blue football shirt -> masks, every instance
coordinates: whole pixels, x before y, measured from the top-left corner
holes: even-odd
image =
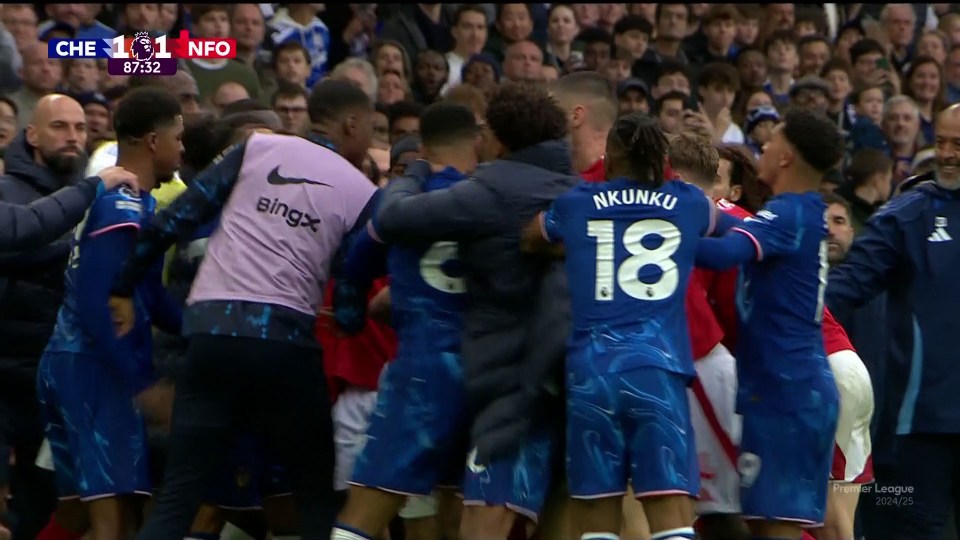
[[[785,193],[772,198],[763,209],[732,230],[746,235],[753,242],[757,252],[756,261],[742,265],[737,296],[737,306],[740,322],[737,350],[739,388],[738,407],[759,403],[768,406],[795,408],[831,403],[837,399],[836,389],[825,354],[822,330],[824,299],[828,273],[826,207],[819,194],[812,193]]]
[[[105,192],[101,184],[97,197],[81,223],[77,226],[65,275],[65,293],[54,330],[46,348],[47,352],[83,354],[102,361],[115,361],[125,370],[148,378],[151,371],[152,328],[149,307],[149,295],[139,287],[135,293],[136,324],[133,330],[122,338],[116,339],[112,331],[108,309],[109,288],[113,278],[119,272],[124,256],[118,247],[132,248],[135,236],[115,240],[129,244],[124,246],[113,243],[96,242],[101,235],[126,228],[134,233],[151,218],[155,208],[155,201],[149,193],[136,191],[123,186]],[[159,279],[163,262],[161,258],[151,269],[151,277]]]
[[[387,266],[389,271],[392,309],[392,322],[397,331],[401,349],[410,346],[420,348],[427,347],[459,351],[466,288],[463,267],[458,258],[458,247],[456,242],[441,241],[414,247],[404,246],[390,246],[387,258]],[[448,188],[467,177],[455,169],[450,167],[429,176],[424,185],[425,192]],[[376,217],[371,226],[376,232]]]
[[[633,343],[637,351],[628,363],[616,366],[619,370],[650,366],[693,376],[694,370],[685,306],[687,284],[693,267],[698,239],[711,231],[716,217],[716,208],[699,187],[680,181],[670,181],[658,188],[647,187],[625,177],[602,183],[582,183],[558,198],[542,217],[544,235],[547,240],[564,244],[573,318],[572,349],[582,348],[591,341],[591,336],[598,331],[620,336],[625,344]]]

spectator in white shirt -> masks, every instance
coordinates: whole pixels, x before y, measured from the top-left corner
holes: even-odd
[[[732,119],[731,111],[737,91],[741,88],[737,69],[725,62],[707,64],[700,73],[697,83],[699,97],[702,101],[703,111],[707,116],[714,127],[714,137],[717,142],[727,144],[741,144],[745,143],[743,132]]]
[[[486,44],[488,35],[488,21],[486,12],[478,6],[470,4],[464,4],[458,8],[454,15],[451,32],[454,42],[454,48],[445,55],[449,68],[449,74],[447,82],[447,88],[453,88],[460,84],[462,68],[468,59],[483,50]]]

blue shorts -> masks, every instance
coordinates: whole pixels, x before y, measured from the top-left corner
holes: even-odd
[[[475,450],[468,457],[464,480],[463,496],[465,505],[484,506],[504,506],[536,522],[551,486],[552,472],[552,454],[555,444],[555,435],[551,429],[534,429],[526,441],[514,454],[496,458],[486,465],[477,464]]]
[[[687,390],[690,377],[653,367],[641,367],[628,371],[601,374],[595,362],[567,361],[567,473],[571,497],[586,499],[619,496],[625,493],[629,481],[637,497],[675,494],[696,497],[700,488],[699,466],[694,435],[691,423]]]
[[[741,477],[741,504],[744,518],[797,522],[805,526],[815,526],[823,523],[833,454],[839,404],[833,403],[813,409],[785,412],[771,410],[747,411],[743,413],[742,435],[737,466]]]
[[[208,499],[210,503],[222,508],[232,510],[250,510],[262,508],[262,500],[268,498],[293,494],[286,468],[270,457],[270,453],[252,434],[240,437],[221,467],[213,492]]]
[[[72,353],[44,353],[38,369],[37,392],[46,436],[50,443],[60,499],[79,498],[84,501],[118,495],[151,494],[151,486],[145,421],[134,402],[134,396],[118,371],[106,364],[90,357]]]
[[[448,352],[401,355],[389,364],[380,382],[375,409],[371,416],[365,443],[356,461],[350,483],[407,495],[429,495],[435,487],[460,487],[462,479],[462,466],[466,452],[467,423],[464,412],[464,391],[461,355]]]

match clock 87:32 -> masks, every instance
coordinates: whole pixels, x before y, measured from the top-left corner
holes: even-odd
[[[177,70],[177,60],[172,58],[166,59],[159,59],[155,58],[150,60],[142,61],[134,59],[128,59],[110,58],[108,61],[108,74],[115,76],[171,76],[176,74]]]

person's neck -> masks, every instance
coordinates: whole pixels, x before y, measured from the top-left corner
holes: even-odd
[[[604,156],[606,149],[606,135],[609,130],[599,130],[586,127],[572,132],[571,139],[572,158],[574,170],[579,173],[588,169]]]
[[[430,163],[433,171],[439,172],[447,168],[452,168],[464,175],[469,172],[475,167],[475,162],[471,160],[471,150],[461,145],[452,145],[448,146],[430,148],[425,147],[423,153],[424,159]]]
[[[442,10],[442,4],[432,4],[426,5],[422,4],[418,4],[419,9],[434,23],[439,23]]]
[[[116,166],[121,167],[134,174],[137,178],[137,185],[142,192],[151,192],[157,185],[155,173],[152,166],[146,163],[144,159],[138,159],[119,150]]]
[[[715,57],[721,58],[725,58],[729,55],[730,45],[725,48],[716,47],[708,42],[707,49],[708,52]]]
[[[785,174],[785,177],[778,184],[779,189],[774,190],[774,194],[778,195],[786,193],[795,193],[799,194],[818,191],[820,181],[823,175],[817,173],[811,169],[805,169],[803,170],[793,170]]]
[[[783,95],[788,93],[794,80],[791,72],[769,71],[768,76],[773,91],[778,95]]]
[[[879,201],[881,203],[879,191],[875,186],[870,183],[855,188],[854,193],[855,196],[864,202],[871,205],[876,205]]]
[[[835,100],[828,98],[828,112],[831,114],[838,114],[843,111],[843,107],[845,103],[845,100]]]
[[[457,45],[452,52],[465,61],[475,54],[470,48],[468,45]]]
[[[339,149],[340,143],[339,137],[334,135],[335,131],[332,126],[325,123],[314,123],[309,126],[308,132],[313,135],[318,136],[327,140]]]
[[[227,63],[228,59],[224,58],[216,59],[202,58],[204,59],[194,59],[195,62],[201,62],[204,64],[212,66],[219,66],[223,65]]]
[[[920,112],[921,117],[928,120],[932,118],[933,114],[933,101],[928,101],[924,102],[916,101]]]
[[[696,174],[688,170],[674,166],[672,166],[674,173],[687,183],[695,185],[709,195],[712,191],[713,186],[711,182],[706,182]]]
[[[944,189],[951,191],[955,191],[960,190],[960,178],[949,179],[942,179],[939,174],[935,172],[934,177],[937,184]]]
[[[661,37],[657,39],[656,44],[657,51],[660,55],[673,58],[679,56],[681,41],[671,38]]]
[[[550,48],[554,56],[559,60],[564,61],[568,59],[571,53],[572,49],[572,43],[568,42],[550,42]]]
[[[313,21],[316,16],[316,12],[311,4],[288,4],[288,13],[290,18],[302,26],[306,26]]]
[[[911,157],[914,153],[915,147],[915,143],[911,142],[912,143],[890,143],[890,146],[893,152],[894,157]]]
[[[255,49],[241,48],[238,43],[236,54],[236,59],[247,65],[253,66],[257,57],[256,51]]]
[[[897,58],[904,58],[908,55],[908,50],[906,46],[900,45],[893,45],[892,48],[893,56]]]

